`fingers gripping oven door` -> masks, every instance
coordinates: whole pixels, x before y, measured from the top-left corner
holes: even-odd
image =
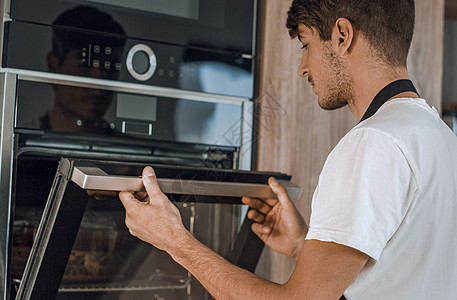
[[[145,165],[136,163],[106,162],[62,158],[59,165],[19,288],[17,299],[114,299],[206,299],[211,298],[192,276],[171,260],[167,254],[131,236],[123,223],[125,216],[116,192],[121,190],[140,191],[143,187],[139,177]],[[291,198],[299,197],[300,188],[290,182],[290,176],[278,173],[255,172],[156,165],[154,169],[161,189],[180,210],[184,224],[195,237],[236,265],[251,271],[255,269],[263,244],[250,230],[251,222],[242,216],[241,196],[261,197],[275,197],[266,183],[269,177],[274,176],[285,185]]]

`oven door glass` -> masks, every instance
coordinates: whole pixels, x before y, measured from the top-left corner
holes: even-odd
[[[103,32],[107,30],[107,22],[99,19],[88,22],[78,22],[78,20],[71,20],[67,12],[79,6],[90,6],[106,14],[119,23],[125,33],[129,37],[187,46],[191,46],[253,55],[252,45],[255,4],[255,0],[179,0],[129,1],[115,0],[11,0],[11,18],[15,20],[50,25],[57,23],[64,26],[71,23],[73,28],[89,29],[90,23],[99,24],[90,29]]]
[[[22,299],[210,299],[209,294],[189,273],[177,264],[165,253],[145,243],[130,235],[124,223],[125,213],[116,191],[138,189],[139,177],[145,164],[66,159],[60,160],[44,209],[22,202],[22,212],[19,206],[15,219],[15,232],[13,252],[13,266],[15,258],[17,267],[11,275],[20,283],[17,296]],[[230,261],[253,272],[264,244],[250,230],[251,222],[244,218],[246,211],[240,201],[240,195],[272,196],[271,192],[265,183],[270,175],[283,181],[292,197],[297,197],[301,189],[290,182],[290,176],[278,173],[252,172],[155,165],[155,172],[160,180],[159,185],[181,212],[184,225],[200,241]],[[45,175],[42,170],[35,169],[29,176]],[[33,226],[41,214],[40,227]],[[25,194],[16,196],[26,198]]]

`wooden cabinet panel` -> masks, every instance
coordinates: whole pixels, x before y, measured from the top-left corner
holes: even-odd
[[[295,202],[307,221],[309,220],[311,198],[321,169],[327,156],[336,144],[357,122],[347,107],[332,112],[324,111],[318,106],[316,97],[306,79],[298,76],[298,66],[301,58],[300,43],[296,40],[290,40],[285,24],[286,15],[291,0],[263,0],[260,14],[263,21],[259,47],[260,75],[258,104],[260,108],[258,132],[258,155],[257,162],[259,170],[276,170],[294,175],[292,180],[302,186],[302,194]],[[444,0],[416,0],[416,31],[408,63],[411,75],[423,96],[431,100],[430,103],[439,109],[441,100],[443,23],[444,15]],[[294,262],[287,258],[266,248],[263,253],[257,269],[258,274],[268,279],[278,282],[287,281],[294,267]]]

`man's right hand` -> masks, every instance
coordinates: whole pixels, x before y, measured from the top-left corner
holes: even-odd
[[[267,245],[274,250],[297,260],[303,246],[307,231],[307,227],[303,219],[290,199],[285,188],[274,178],[269,178],[268,182],[271,189],[277,196],[277,198],[271,198],[263,199],[257,198],[243,197],[242,202],[252,208],[248,214],[248,218],[255,222],[252,226],[253,232]]]

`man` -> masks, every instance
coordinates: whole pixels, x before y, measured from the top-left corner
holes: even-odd
[[[414,0],[294,0],[288,14],[287,26],[292,37],[298,37],[303,46],[303,55],[299,70],[299,76],[307,76],[323,109],[335,109],[348,104],[352,112],[361,122],[343,138],[328,157],[321,174],[313,198],[310,226],[308,230],[283,188],[273,177],[268,182],[278,199],[242,198],[252,209],[247,216],[256,222],[251,228],[270,247],[297,260],[296,268],[289,281],[282,285],[269,282],[230,264],[199,243],[183,228],[178,211],[160,190],[152,169],[144,168],[143,179],[148,195],[142,203],[133,193],[121,192],[120,197],[126,209],[126,223],[132,234],[166,251],[180,264],[186,268],[218,299],[338,299],[343,295],[348,299],[454,299],[457,295],[457,217],[457,139],[440,119],[438,113],[420,98],[408,78],[406,60],[413,34],[414,20]]]

